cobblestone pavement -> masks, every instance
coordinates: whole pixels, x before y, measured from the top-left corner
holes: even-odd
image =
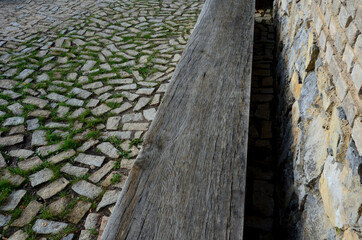
[[[197,0],[152,1],[144,0],[97,1],[89,0],[72,1],[68,0],[36,1],[0,1],[0,99],[0,233],[2,238],[17,239],[95,239],[99,238],[142,144],[142,139],[155,115],[174,70],[204,2]]]

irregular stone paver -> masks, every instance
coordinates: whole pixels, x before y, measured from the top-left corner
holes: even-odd
[[[85,164],[89,165],[93,165],[99,167],[101,166],[105,158],[104,156],[87,155],[87,154],[80,153],[75,159],[74,161]]]
[[[28,234],[22,230],[20,230],[16,231],[10,238],[7,239],[10,240],[26,240],[28,236]]]
[[[73,185],[72,188],[75,192],[83,196],[85,196],[91,199],[93,199],[97,197],[102,191],[103,190],[99,187],[84,180],[81,180]]]
[[[68,185],[69,181],[64,178],[60,178],[55,181],[44,187],[37,192],[38,195],[44,199],[47,199],[53,196],[62,190]]]
[[[97,213],[91,213],[87,216],[84,226],[85,229],[95,229],[99,227],[100,221],[102,215]]]
[[[10,184],[14,186],[18,186],[22,184],[24,182],[25,178],[19,175],[11,173],[8,169],[3,169],[1,170],[0,171],[0,180],[7,180]]]
[[[76,224],[82,219],[85,214],[90,208],[92,204],[90,202],[78,201],[75,205],[71,212],[66,216],[66,219],[70,222]]]
[[[42,130],[37,130],[33,132],[31,143],[32,146],[40,146],[47,145],[48,141],[47,143],[46,136],[46,131]]]
[[[89,170],[90,169],[86,168],[75,166],[71,165],[73,164],[67,163],[60,169],[60,171],[68,174],[71,175],[78,177],[83,177]]]
[[[69,150],[61,153],[60,153],[48,159],[48,163],[49,162],[53,164],[56,164],[69,158],[75,155],[77,153],[72,149]]]
[[[0,146],[12,146],[16,144],[20,143],[24,141],[24,135],[20,134],[19,135],[3,137],[0,137]]]
[[[47,156],[52,153],[56,151],[61,148],[61,143],[57,143],[57,144],[50,145],[48,146],[40,147],[37,149],[37,153],[41,156]]]
[[[97,171],[92,174],[89,178],[88,180],[94,183],[98,183],[108,172],[112,170],[116,162],[114,161],[110,161],[101,168]]]
[[[5,160],[1,153],[0,154],[0,168],[6,167],[7,165]]]
[[[5,226],[10,222],[11,218],[11,216],[9,215],[5,216],[5,215],[0,214],[0,227],[4,227]]]
[[[5,171],[1,178],[9,181],[20,189],[30,189],[27,193],[33,197],[36,193],[46,200],[47,208],[60,222],[71,223],[64,213],[70,203],[76,203],[70,199],[79,197],[78,193],[70,191],[73,186],[67,183],[77,178],[86,179],[89,173],[88,183],[98,183],[100,187],[92,185],[104,191],[120,190],[124,185],[129,170],[132,166],[142,145],[130,146],[131,141],[136,143],[143,138],[154,117],[173,72],[185,46],[203,3],[198,0],[165,2],[137,1],[80,0],[75,2],[67,0],[31,0],[27,1],[0,1],[0,124],[4,130],[0,137],[0,145],[3,149],[0,159],[0,168],[19,166],[22,176]],[[81,233],[80,239],[95,239],[94,231],[82,226],[81,220],[77,225]],[[50,174],[45,178],[47,182],[38,185],[35,176],[50,170],[55,174],[49,181]],[[20,227],[11,226],[4,237],[10,238],[10,233],[16,232]],[[107,218],[101,215],[109,213],[108,209],[98,217],[104,219],[100,232],[102,232]],[[42,239],[40,233],[30,233],[32,239]],[[96,197],[94,202],[97,206],[102,199]],[[101,201],[106,202],[109,196],[105,195]],[[84,215],[88,215],[92,210],[84,210]],[[116,160],[119,153],[124,159]],[[51,233],[47,238],[52,238],[55,233]]]
[[[35,200],[34,200],[30,202],[21,214],[19,218],[15,220],[12,224],[12,226],[22,227],[30,222],[36,215],[40,210],[42,206],[43,205]]]
[[[96,211],[98,211],[102,208],[111,204],[117,203],[116,202],[117,200],[121,192],[122,191],[115,190],[112,190],[105,192],[101,201],[98,205]]]
[[[60,198],[59,199],[55,201],[50,204],[49,203],[48,209],[53,215],[57,215],[61,213],[66,207],[70,201],[70,197],[68,196]]]
[[[97,146],[97,149],[101,151],[104,154],[111,158],[117,158],[119,155],[119,153],[117,149],[109,142],[103,142]]]
[[[45,182],[49,181],[54,175],[53,171],[48,168],[46,168],[42,170],[29,176],[29,179],[32,187],[34,187]]]
[[[18,163],[18,167],[22,170],[26,171],[31,170],[39,166],[43,163],[39,157],[37,156],[29,159],[27,159]]]
[[[6,200],[0,207],[0,210],[5,211],[10,211],[15,209],[19,203],[26,193],[26,190],[17,190],[10,194],[10,195]]]
[[[60,222],[50,221],[42,219],[37,219],[32,229],[37,233],[42,234],[58,233],[62,230],[67,227],[68,224]]]

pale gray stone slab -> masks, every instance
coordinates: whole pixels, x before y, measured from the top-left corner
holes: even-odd
[[[74,238],[74,234],[68,234],[61,239],[62,240],[72,240]]]
[[[86,62],[81,69],[81,71],[88,71],[90,70],[95,66],[96,62],[97,61],[91,60],[87,60]]]
[[[69,181],[64,178],[60,178],[44,187],[37,192],[38,195],[44,199],[47,199],[53,196],[65,188],[69,183]]]
[[[81,180],[73,185],[72,188],[75,192],[83,196],[85,196],[91,199],[93,199],[100,195],[102,191],[102,188],[99,187],[84,180]]]
[[[119,126],[119,121],[120,123],[121,117],[119,116],[114,116],[116,117],[112,117],[108,118],[106,126],[107,130],[117,130]]]
[[[50,101],[34,97],[29,96],[23,100],[23,103],[28,104],[34,105],[39,107],[40,108],[44,108],[49,102]]]
[[[89,165],[93,165],[99,167],[101,166],[105,158],[104,156],[88,155],[89,154],[80,153],[75,159],[74,161],[77,162]]]
[[[39,147],[37,150],[37,154],[39,154],[41,156],[47,156],[56,151],[60,149],[62,142],[59,143],[47,146]]]
[[[50,80],[49,76],[45,73],[40,74],[42,75],[37,76],[36,82],[37,81],[38,82],[42,82]]]
[[[51,169],[47,168],[44,169],[29,176],[29,179],[32,187],[34,187],[45,182],[49,181],[54,175],[53,171]]]
[[[37,130],[33,132],[32,136],[31,145],[34,146],[40,146],[47,145],[46,135],[46,131],[42,130]]]
[[[99,88],[103,86],[103,83],[99,81],[98,82],[88,83],[90,84],[83,85],[83,89],[94,89]]]
[[[136,111],[138,111],[145,107],[149,102],[150,102],[151,98],[143,97],[141,97],[137,103],[133,110]]]
[[[132,101],[136,100],[139,96],[138,94],[134,94],[129,92],[124,91],[120,93],[122,94],[122,95],[129,100]]]
[[[91,111],[93,115],[98,116],[99,116],[111,110],[111,108],[104,104],[102,105],[101,105],[97,107],[92,110]]]
[[[32,69],[25,69],[15,78],[18,79],[23,80],[25,79],[33,73],[35,71]]]
[[[64,96],[53,92],[53,93],[48,94],[46,97],[47,98],[50,100],[57,102],[65,102],[68,98]]]
[[[126,169],[131,170],[135,162],[135,160],[133,159],[122,159],[121,162],[121,168],[125,168]]]
[[[76,154],[75,150],[71,149],[70,148],[69,150],[62,152],[48,159],[48,163],[49,162],[53,164],[56,164],[69,158],[75,155]]]
[[[8,155],[12,157],[21,158],[27,158],[34,154],[34,151],[29,150],[25,149],[15,149],[17,150],[12,150],[8,152]]]
[[[29,159],[27,159],[18,163],[18,167],[22,170],[26,171],[31,170],[39,166],[43,163],[41,159],[37,156],[36,156]]]
[[[88,91],[84,90],[80,88],[74,88],[68,93],[73,94],[74,94],[78,97],[84,99],[86,99],[92,95],[92,93]]]
[[[19,125],[24,123],[24,118],[22,117],[11,117],[9,118],[8,118],[4,121],[3,126],[14,126]]]
[[[14,115],[19,115],[23,114],[23,106],[19,103],[15,103],[7,107]]]
[[[116,137],[118,139],[130,139],[131,137],[131,132],[129,131],[110,131],[108,132],[104,132],[101,134],[101,138],[104,139],[108,138],[109,137]]]
[[[128,114],[124,114],[122,117],[122,123],[131,122],[136,122],[144,120],[142,113],[130,113]]]
[[[5,211],[10,211],[15,209],[23,197],[26,193],[26,190],[17,190],[13,192],[12,192],[6,200],[0,207],[0,210]]]
[[[18,83],[19,85],[19,82],[13,80],[3,79],[1,80],[0,81],[0,88],[5,89],[10,89],[14,88]]]
[[[37,119],[30,119],[32,120],[27,120],[27,130],[30,131],[37,129],[40,127],[39,120]]]
[[[131,108],[132,106],[133,105],[127,102],[125,103],[124,103],[118,108],[113,109],[111,112],[112,113],[119,114]]]
[[[117,158],[119,155],[119,151],[109,142],[103,142],[97,146],[97,149],[101,151],[104,154],[112,158]]]
[[[7,216],[0,214],[0,227],[4,227],[5,226],[9,223],[11,219],[11,215],[7,215]]]
[[[90,148],[95,145],[100,141],[98,140],[91,139],[87,141],[88,142],[83,143],[83,145],[78,148],[77,149],[78,152],[84,152],[88,150]]]
[[[60,222],[50,221],[42,219],[37,219],[32,229],[33,229],[33,231],[39,234],[53,234],[58,233],[62,230],[68,226],[68,224]]]
[[[87,240],[92,239],[92,234],[90,230],[81,230],[81,232],[78,240]]]
[[[102,198],[101,202],[98,205],[96,211],[98,211],[102,208],[109,205],[116,203],[117,200],[121,192],[122,191],[116,190],[109,190],[111,191],[106,191]]]
[[[144,110],[143,113],[144,117],[149,121],[153,121],[156,115],[157,110],[155,108],[151,108],[151,109]]]
[[[20,134],[19,135],[9,136],[0,138],[0,146],[10,146],[20,143],[24,141],[24,135]]]
[[[148,129],[149,123],[125,123],[123,126],[122,130],[141,131],[147,131]]]
[[[0,168],[6,167],[7,165],[5,160],[1,153],[0,154]]]
[[[90,176],[88,180],[94,183],[98,183],[106,174],[112,170],[115,164],[115,161],[110,161],[101,168],[99,170],[95,172]]]
[[[45,127],[50,128],[65,128],[70,126],[70,124],[64,123],[54,122],[50,122],[46,124],[45,123]]]
[[[84,226],[85,229],[96,229],[98,228],[100,224],[100,220],[102,216],[101,214],[95,213],[89,213],[86,219]]]
[[[77,177],[81,177],[85,175],[89,170],[90,169],[86,168],[75,166],[71,165],[73,164],[67,163],[60,169],[60,171]]]
[[[84,102],[83,100],[78,100],[80,99],[71,98],[73,99],[70,99],[65,103],[72,106],[80,107],[83,106]]]

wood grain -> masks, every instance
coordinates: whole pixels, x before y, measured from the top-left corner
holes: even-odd
[[[251,75],[254,16],[254,0],[207,0],[181,59],[176,69],[163,101],[145,139],[143,149],[137,159],[102,237],[103,240],[127,239],[242,239],[243,230],[245,182]]]

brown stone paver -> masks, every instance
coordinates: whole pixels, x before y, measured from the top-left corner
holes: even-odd
[[[142,140],[151,123],[193,28],[203,4],[201,0],[152,1],[148,0],[115,1],[111,0],[56,0],[46,1],[42,0],[10,1],[0,1],[0,139],[1,161],[0,236],[6,238],[25,233],[28,239],[54,238],[59,239],[65,235],[69,239],[97,239],[113,209],[115,201],[142,146]],[[94,223],[95,228],[84,227],[85,221],[90,213],[97,214],[98,223]],[[9,205],[11,198],[15,204]]]

